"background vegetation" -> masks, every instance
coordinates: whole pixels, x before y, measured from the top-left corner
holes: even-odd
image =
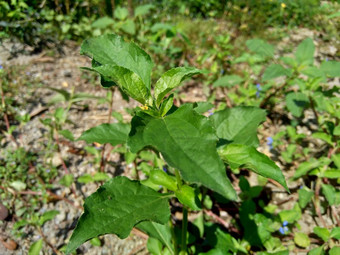
[[[267,110],[267,119],[259,128],[260,150],[270,157],[279,165],[285,176],[291,193],[286,193],[276,182],[255,176],[241,167],[227,171],[240,198],[237,202],[226,201],[208,191],[203,202],[204,210],[199,214],[192,213],[192,219],[189,223],[189,251],[193,254],[291,254],[339,254],[340,222],[340,161],[339,140],[340,132],[339,65],[340,5],[338,1],[296,0],[223,0],[154,1],[80,0],[56,0],[52,1],[13,0],[0,2],[0,44],[6,55],[0,54],[0,91],[1,95],[0,118],[0,217],[1,227],[0,240],[6,252],[61,254],[80,213],[83,199],[107,179],[120,173],[135,178],[146,178],[154,166],[166,166],[163,160],[150,151],[135,155],[124,146],[75,141],[81,134],[74,135],[89,110],[103,109],[107,116],[99,122],[126,124],[131,118],[133,103],[127,103],[126,109],[115,109],[115,99],[122,105],[126,97],[117,89],[105,89],[103,94],[97,95],[99,78],[83,70],[78,82],[87,86],[84,90],[70,82],[56,82],[56,78],[37,74],[37,69],[44,68],[45,61],[55,63],[71,52],[78,55],[80,43],[87,38],[108,33],[117,33],[128,41],[133,40],[151,55],[155,63],[152,79],[158,78],[164,71],[176,66],[194,66],[204,72],[175,92],[174,99],[175,104],[197,101],[209,102],[205,115],[213,115],[216,111],[240,105],[255,106]],[[80,252],[103,251],[109,241],[96,238]],[[147,244],[150,254],[164,253],[164,243],[150,238]],[[23,65],[13,61],[24,56],[43,56],[44,60]],[[63,70],[65,77],[75,78],[74,69],[88,64],[78,61],[72,70]],[[56,240],[52,240],[51,234],[58,232],[50,226],[65,223]],[[181,215],[175,214],[173,221],[181,223]],[[86,171],[79,171],[81,165],[86,165]],[[259,238],[250,238],[256,232]],[[177,203],[172,201],[175,212]]]

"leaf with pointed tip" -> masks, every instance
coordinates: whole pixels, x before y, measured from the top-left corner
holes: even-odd
[[[149,55],[143,50],[133,42],[125,42],[120,36],[113,34],[107,34],[101,36],[92,38],[85,40],[81,46],[81,53],[88,56],[93,59],[101,65],[114,65],[122,67],[127,69],[137,74],[141,79],[149,91],[150,89],[150,83],[151,71],[153,67],[153,63]]]
[[[168,98],[163,101],[161,106],[160,111],[162,117],[167,114],[168,111],[172,108],[173,104],[174,97],[172,93]]]
[[[229,164],[231,168],[235,169],[240,167],[249,169],[262,176],[273,179],[279,183],[289,192],[285,179],[280,169],[270,158],[263,154],[257,151],[254,147],[241,144],[230,144],[220,147],[218,151],[221,158]]]
[[[312,65],[314,61],[314,54],[315,48],[313,40],[311,38],[307,38],[299,44],[296,51],[295,56],[297,61],[301,66],[301,64],[308,65]]]
[[[303,93],[299,92],[292,92],[286,95],[286,105],[289,111],[296,117],[301,117],[302,114],[304,110],[305,109],[309,106],[310,102],[308,96]]]
[[[278,64],[273,64],[266,68],[266,69],[264,72],[262,79],[264,81],[265,81],[276,78],[282,76],[288,76],[291,74],[291,70],[289,69],[285,69],[282,65]]]
[[[83,140],[87,142],[87,143],[91,143],[96,142],[102,144],[109,143],[113,146],[120,144],[125,144],[127,140],[130,129],[130,127],[128,124],[120,123],[114,123],[112,124],[102,124],[98,126],[92,128],[82,133],[82,135],[77,139],[79,140]]]
[[[198,114],[193,108],[193,104],[184,104],[173,113],[165,117],[157,119],[150,118],[146,120],[140,117],[135,116],[132,121],[132,128],[129,135],[128,144],[132,152],[137,152],[146,146],[151,146],[157,149],[162,154],[169,165],[179,170],[184,180],[190,182],[199,183],[205,186],[231,200],[236,200],[236,193],[226,175],[224,165],[217,153],[216,148],[217,139],[214,128],[208,118]]]
[[[143,104],[149,103],[150,97],[150,92],[143,82],[141,78],[137,74],[133,72],[128,69],[118,66],[114,65],[101,65],[103,66],[94,67],[93,70],[97,72],[107,79],[111,80],[121,88],[123,92],[137,101]]]
[[[246,44],[249,50],[263,57],[273,57],[274,55],[274,47],[270,44],[260,39],[252,39],[246,41]]]
[[[125,177],[117,177],[112,179],[103,185],[94,193],[85,200],[84,208],[84,212],[80,218],[67,246],[66,254],[68,254],[76,249],[83,243],[92,238],[105,234],[115,234],[121,238],[126,238],[134,226],[140,222],[148,220],[164,224],[169,221],[170,213],[168,198],[165,194],[161,194],[141,184],[137,181],[132,181]]]
[[[340,77],[340,62],[336,61],[325,61],[323,62],[322,63],[320,69],[329,77],[333,78],[338,77]]]
[[[224,139],[228,141],[228,142],[249,145],[257,147],[259,145],[259,141],[257,137],[257,128],[259,124],[266,120],[266,111],[259,108],[255,107],[240,106],[240,107],[228,108],[224,110],[216,112],[212,115],[210,117],[216,129],[217,135],[220,139]]]
[[[191,67],[178,67],[169,70],[163,74],[157,82],[156,82],[154,90],[154,97],[156,100],[156,105],[159,106],[162,100],[166,95],[169,92],[173,89],[179,86],[183,80],[197,74],[201,73],[201,71],[195,68]]]

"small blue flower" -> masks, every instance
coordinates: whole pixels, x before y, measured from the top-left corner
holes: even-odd
[[[256,95],[257,98],[261,97],[260,96],[260,91],[262,91],[261,85],[258,83],[256,85],[257,90]]]
[[[163,171],[166,172],[167,172],[167,169],[164,165],[163,167]]]
[[[3,67],[0,63],[0,69],[3,69]]]
[[[48,169],[44,170],[48,173],[50,173],[50,169]]]
[[[223,69],[219,72],[223,75],[225,71],[223,70],[225,69]]]
[[[279,228],[279,232],[283,235],[287,233],[289,230],[289,228],[287,227],[289,223],[287,223],[289,222],[285,220],[284,222],[283,220],[282,227]]]
[[[215,113],[211,110],[208,110],[208,115],[210,116],[214,114]]]
[[[327,63],[329,60],[327,56],[325,60]]]
[[[285,234],[290,230],[286,227],[280,227],[279,232],[283,235]]]
[[[267,145],[271,148],[269,149],[273,149],[273,138],[272,137],[268,137],[267,140]]]

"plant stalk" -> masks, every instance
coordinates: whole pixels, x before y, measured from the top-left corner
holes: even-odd
[[[182,185],[182,180],[179,172],[178,169],[175,169],[175,174],[177,182],[177,186],[179,190],[180,189]]]
[[[177,241],[176,238],[174,227],[174,225],[173,225],[171,217],[170,218],[169,223],[171,231],[172,241],[174,248],[174,255],[178,255]]]
[[[184,205],[182,211],[183,215],[182,224],[182,242],[181,253],[186,254],[187,246],[187,240],[186,240],[187,235],[188,217],[188,211],[186,207]]]
[[[327,228],[327,225],[321,214],[320,208],[319,191],[320,193],[321,183],[322,182],[320,177],[318,177],[316,181],[315,191],[315,195],[314,202],[315,210],[321,223],[322,223],[323,227]]]

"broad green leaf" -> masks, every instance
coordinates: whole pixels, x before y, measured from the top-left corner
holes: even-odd
[[[324,79],[326,82],[325,77],[325,73],[316,67],[312,66],[309,66],[301,70],[301,73],[311,78],[314,78],[321,77],[323,81]]]
[[[226,75],[221,77],[213,83],[213,87],[227,87],[229,88],[234,86],[243,82],[244,80],[243,78],[237,75]]]
[[[148,88],[144,84],[141,78],[135,73],[125,68],[113,65],[101,65],[103,66],[94,67],[93,69],[107,79],[109,79],[115,82],[125,94],[126,94],[142,104],[150,103],[150,92]]]
[[[71,174],[66,174],[60,179],[59,183],[64,186],[66,187],[70,187],[74,181],[74,176]]]
[[[301,247],[306,248],[310,245],[310,241],[309,237],[305,233],[299,232],[297,233],[295,233],[294,237],[294,241],[297,245]]]
[[[126,238],[134,226],[142,221],[149,220],[164,224],[169,221],[170,214],[168,198],[165,194],[161,194],[143,185],[136,181],[132,181],[125,177],[117,177],[112,179],[103,185],[94,193],[85,200],[84,208],[84,212],[80,218],[67,246],[66,254],[73,251],[83,243],[92,238],[105,234],[115,234],[121,238]]]
[[[217,136],[221,139],[227,140],[229,142],[241,144],[249,145],[257,147],[259,143],[257,136],[257,128],[260,123],[266,120],[266,111],[256,107],[239,106],[241,107],[228,108],[224,110],[215,113],[210,117],[216,130]]]
[[[153,9],[156,7],[152,4],[143,4],[145,5],[140,5],[135,8],[134,10],[134,14],[136,17],[139,16],[143,16],[149,13],[151,9]]]
[[[82,135],[77,139],[80,140],[84,140],[88,143],[91,143],[96,142],[102,144],[109,143],[113,146],[120,144],[125,144],[127,140],[129,131],[130,131],[130,127],[128,124],[120,123],[114,123],[112,124],[102,124],[93,128],[90,129],[82,133]]]
[[[147,247],[149,252],[153,255],[157,255],[162,254],[162,246],[163,246],[161,242],[157,239],[150,237],[149,237],[147,241]]]
[[[111,178],[105,173],[101,172],[98,172],[94,174],[93,179],[95,181],[106,181]]]
[[[82,183],[88,183],[94,181],[93,178],[90,174],[85,174],[81,176],[77,179],[77,182]]]
[[[340,253],[340,247],[338,246],[336,246],[332,248],[329,250],[329,255],[339,255]]]
[[[282,242],[279,238],[275,237],[270,237],[267,241],[263,242],[265,243],[263,244],[267,251],[265,252],[257,252],[256,255],[289,255],[289,250],[284,246],[283,246]]]
[[[339,125],[335,127],[333,133],[334,135],[339,136],[340,136],[340,125]]]
[[[134,35],[136,32],[136,26],[134,21],[130,19],[129,19],[125,21],[124,22],[121,27],[122,30],[127,33],[131,35]]]
[[[261,56],[266,57],[273,57],[274,55],[274,47],[266,42],[262,40],[258,39],[251,39],[246,42],[246,44],[249,50]]]
[[[156,33],[160,31],[173,31],[175,28],[175,26],[170,24],[162,23],[155,23],[151,28],[151,32]]]
[[[211,103],[207,102],[196,102],[195,105],[198,105],[194,107],[194,109],[197,113],[202,114],[208,111],[214,107],[215,106]]]
[[[244,229],[244,233],[243,238],[247,240],[251,245],[261,245],[262,243],[258,233],[258,229],[254,220],[255,210],[256,212],[256,206],[253,200],[246,200],[244,201],[243,201],[239,209],[240,220],[242,225]]]
[[[81,46],[81,53],[88,56],[97,62],[101,65],[114,65],[122,67],[127,69],[137,74],[142,80],[146,87],[150,90],[150,81],[151,71],[153,66],[153,62],[148,54],[138,46],[132,42],[125,42],[121,37],[114,34],[109,34],[85,40]]]
[[[127,8],[118,6],[118,7],[115,8],[114,13],[115,18],[120,19],[118,20],[123,20],[127,18],[129,14],[128,10]]]
[[[60,129],[59,134],[63,136],[67,139],[71,141],[74,141],[75,140],[73,134],[70,130],[61,130]]]
[[[311,249],[308,253],[308,255],[324,255],[325,253],[324,249],[324,245],[321,246],[313,249]]]
[[[312,134],[313,139],[314,138],[317,138],[322,140],[326,142],[333,147],[334,145],[333,141],[332,140],[332,136],[327,134],[323,132],[316,132]]]
[[[290,69],[286,69],[282,66],[279,64],[273,64],[266,68],[266,69],[263,75],[262,80],[265,81],[276,78],[282,76],[288,76],[291,74],[291,70]]]
[[[113,19],[109,17],[105,16],[103,17],[102,17],[94,21],[91,26],[94,28],[96,28],[103,29],[108,27],[109,26],[113,25],[115,23]]]
[[[324,172],[322,177],[333,179],[335,179],[340,178],[340,169],[329,169]]]
[[[39,219],[39,225],[41,226],[46,222],[53,219],[55,216],[59,214],[59,211],[57,210],[50,210],[52,211],[48,211],[42,214]]]
[[[296,67],[297,65],[297,63],[295,59],[290,57],[282,57],[279,59],[283,61],[283,63],[284,63],[290,67]]]
[[[210,229],[207,230],[207,239],[212,241],[215,242],[213,241],[217,242],[215,243],[213,248],[223,252],[231,251],[236,253],[237,251],[237,246],[236,248],[233,241],[233,237],[230,234],[223,231],[219,228],[217,228],[213,226],[211,226]]]
[[[39,255],[41,250],[43,246],[43,241],[44,240],[40,239],[39,240],[33,243],[30,247],[28,253],[28,255]]]
[[[291,92],[293,93],[289,93],[286,97],[286,104],[289,111],[296,117],[300,117],[302,114],[305,108],[307,108],[309,104],[309,100],[307,96],[304,94],[300,92]]]
[[[334,205],[335,203],[335,198],[336,188],[335,190],[334,186],[327,184],[322,184],[322,191],[327,200],[330,205]]]
[[[327,228],[319,227],[314,227],[313,232],[318,236],[325,242],[327,242],[328,241],[330,237],[330,233],[328,229]]]
[[[132,128],[129,137],[128,144],[132,152],[137,152],[146,146],[152,146],[162,154],[169,165],[179,170],[184,180],[190,182],[199,183],[219,193],[223,196],[232,200],[236,199],[236,193],[226,175],[224,165],[217,153],[216,148],[217,137],[209,119],[196,113],[191,104],[183,105],[173,113],[161,119],[154,119],[150,118],[147,120],[137,116],[132,119]]]
[[[331,158],[338,169],[340,170],[340,153],[336,153],[338,154],[333,154],[331,157]]]
[[[295,180],[306,174],[310,171],[320,166],[321,166],[321,162],[317,160],[314,158],[310,158],[308,161],[304,162],[301,163],[297,169],[294,174],[293,179],[295,179]]]
[[[18,181],[14,181],[9,184],[11,187],[18,191],[21,191],[26,189],[27,185],[27,184],[21,181],[17,180]]]
[[[314,54],[315,48],[313,40],[311,38],[307,38],[302,42],[300,43],[296,51],[295,56],[297,61],[301,66],[301,64],[308,65],[312,65],[314,61]]]
[[[329,77],[333,78],[336,77],[340,77],[340,62],[336,61],[324,61],[326,62],[322,62],[321,67],[320,67],[323,72]]]
[[[163,245],[167,247],[171,254],[174,254],[174,250],[171,237],[171,228],[167,225],[169,224],[161,225],[161,224],[149,221],[144,221],[135,226],[144,232],[150,236],[150,237],[158,239]]]
[[[305,187],[302,187],[304,188],[298,190],[299,199],[298,204],[299,202],[299,205],[302,209],[306,207],[307,205],[311,200],[314,194],[311,190]]]
[[[178,67],[169,70],[163,74],[160,78],[156,83],[154,89],[154,97],[156,101],[156,105],[159,106],[162,100],[166,95],[168,93],[173,89],[179,86],[182,81],[196,74],[199,74],[201,71],[195,68],[191,67]]]
[[[331,232],[330,237],[333,238],[340,240],[340,227],[334,227]]]
[[[329,18],[327,19],[332,19],[338,17],[340,17],[340,11],[337,12],[332,14],[331,14],[325,17]]]
[[[284,177],[279,167],[269,158],[265,155],[257,151],[254,147],[241,144],[229,144],[222,147],[220,147],[218,151],[221,158],[229,164],[231,168],[235,169],[240,167],[249,169],[262,176],[273,179],[279,183],[288,191],[289,191]]]

